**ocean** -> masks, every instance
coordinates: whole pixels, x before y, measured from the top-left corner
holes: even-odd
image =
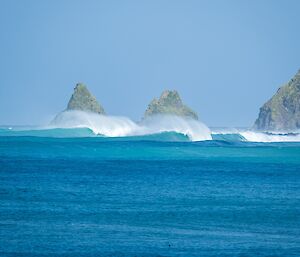
[[[214,132],[211,140],[193,141],[185,134],[173,132],[165,132],[147,135],[115,137],[97,136],[88,128],[62,129],[17,129],[5,126],[0,131],[0,256],[131,256],[229,256],[300,256],[300,142],[292,142],[298,135],[281,135],[259,134],[256,138],[261,139],[264,135],[264,142],[255,142],[246,139],[253,138],[253,132],[234,133]],[[282,142],[270,142],[275,138],[283,138]]]

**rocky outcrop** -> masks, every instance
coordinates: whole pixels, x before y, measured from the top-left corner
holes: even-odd
[[[100,114],[105,114],[105,112],[103,108],[97,101],[95,97],[90,93],[85,85],[81,83],[78,83],[74,89],[74,91],[70,99],[66,110],[76,110],[92,112]]]
[[[145,118],[153,115],[162,114],[168,114],[191,118],[197,120],[198,118],[197,114],[188,107],[184,105],[177,91],[173,90],[174,91],[166,90],[161,95],[159,99],[153,99],[150,104],[149,104],[144,116]]]
[[[285,85],[278,89],[277,93],[268,101],[260,108],[259,116],[255,122],[254,128],[258,130],[271,131],[292,131],[300,129],[300,69],[297,74]]]

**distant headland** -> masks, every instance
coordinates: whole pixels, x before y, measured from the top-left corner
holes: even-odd
[[[259,115],[254,125],[254,129],[258,130],[269,131],[291,131],[295,130],[300,129],[300,69],[296,74],[288,83],[283,86],[279,88],[275,95],[263,105],[260,109]]]

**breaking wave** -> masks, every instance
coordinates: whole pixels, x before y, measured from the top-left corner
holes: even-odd
[[[212,131],[212,136],[213,140],[236,141],[259,142],[265,143],[276,142],[300,142],[300,133],[296,132],[295,133],[273,132],[259,132],[247,129],[217,129]]]
[[[169,115],[158,115],[147,118],[138,123],[136,123],[126,117],[112,116],[107,116],[79,111],[65,111],[56,116],[54,120],[51,122],[50,127],[55,128],[90,128],[94,133],[108,137],[121,137],[140,136],[164,133],[167,132],[174,132],[188,136],[193,141],[211,140],[211,133],[209,128],[201,122],[191,119],[186,119],[181,117]]]
[[[240,132],[240,135],[244,137],[247,141],[256,142],[300,142],[300,134],[298,133],[279,133],[261,132],[247,131],[243,131],[245,132]]]
[[[181,142],[188,141],[203,141],[210,140],[228,142],[259,142],[263,143],[280,142],[300,142],[300,131],[292,133],[259,132],[244,128],[214,128],[210,130],[206,125],[196,120],[169,115],[162,115],[152,116],[139,122],[135,122],[126,117],[112,116],[107,116],[79,111],[66,111],[57,115],[49,125],[42,127],[4,127],[0,128],[0,136],[21,136],[71,138],[76,137],[97,137],[104,140],[141,140]]]

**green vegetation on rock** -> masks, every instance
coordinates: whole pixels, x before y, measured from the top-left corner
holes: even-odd
[[[76,110],[94,112],[100,114],[105,114],[105,112],[103,108],[97,101],[95,97],[90,93],[85,85],[81,83],[78,83],[74,89],[74,91],[69,101],[67,108],[67,110]]]
[[[258,130],[273,131],[291,131],[295,130],[300,129],[300,69],[297,74],[285,85],[278,89],[277,93],[268,101],[260,108],[259,116],[255,122],[254,128]]]
[[[188,107],[182,103],[182,101],[177,91],[173,90],[174,91],[166,90],[161,95],[159,99],[153,99],[149,104],[144,116],[145,118],[149,116],[160,114],[168,114],[175,115],[183,117],[187,117],[192,118],[197,120],[198,118],[197,114]]]

